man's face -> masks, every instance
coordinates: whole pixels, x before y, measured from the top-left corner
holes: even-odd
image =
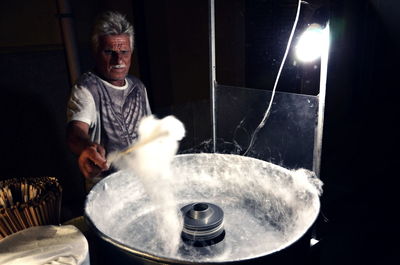
[[[124,80],[130,68],[132,51],[131,49],[129,36],[124,34],[125,35],[107,35],[99,37],[99,45],[98,49],[95,55],[96,59],[96,70],[101,74],[104,79],[114,85],[119,86],[124,86]]]

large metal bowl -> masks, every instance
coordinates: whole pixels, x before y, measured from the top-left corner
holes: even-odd
[[[267,162],[252,158],[234,155],[218,154],[188,154],[175,156],[172,165],[172,177],[168,181],[168,188],[175,199],[176,214],[179,219],[179,208],[189,203],[206,201],[217,205],[224,210],[225,239],[219,243],[205,248],[188,247],[181,241],[173,252],[169,247],[181,227],[161,234],[157,227],[159,220],[167,219],[159,205],[153,203],[140,179],[128,171],[120,171],[109,176],[96,184],[87,197],[85,208],[85,217],[90,226],[106,245],[117,250],[118,255],[126,254],[135,263],[172,263],[176,264],[207,263],[247,263],[280,253],[289,246],[298,244],[310,228],[318,216],[320,205],[319,196],[322,184],[311,172],[304,170],[289,170]],[[169,232],[173,233],[169,242]]]

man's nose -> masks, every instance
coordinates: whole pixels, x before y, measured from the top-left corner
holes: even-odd
[[[112,59],[113,57],[113,62],[118,63],[116,64],[120,64],[122,61],[122,54],[118,52],[113,52],[113,55]]]

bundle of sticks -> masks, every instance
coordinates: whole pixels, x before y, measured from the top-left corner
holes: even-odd
[[[58,225],[60,221],[61,202],[62,192],[62,188],[59,184],[57,179],[53,177],[39,177],[35,178],[25,178],[17,179],[17,178],[0,181],[0,239],[19,231],[34,226],[54,224]]]

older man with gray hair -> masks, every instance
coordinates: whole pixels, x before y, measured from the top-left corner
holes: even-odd
[[[67,109],[68,122],[67,131],[67,143],[70,148],[78,157],[78,165],[85,178],[90,182],[106,174],[108,170],[106,154],[115,151],[123,150],[136,141],[138,121],[151,113],[147,97],[146,88],[140,80],[133,76],[128,76],[134,44],[134,34],[133,27],[122,14],[108,11],[100,15],[95,22],[92,37],[92,43],[95,62],[95,68],[91,71],[84,73],[73,87]]]

